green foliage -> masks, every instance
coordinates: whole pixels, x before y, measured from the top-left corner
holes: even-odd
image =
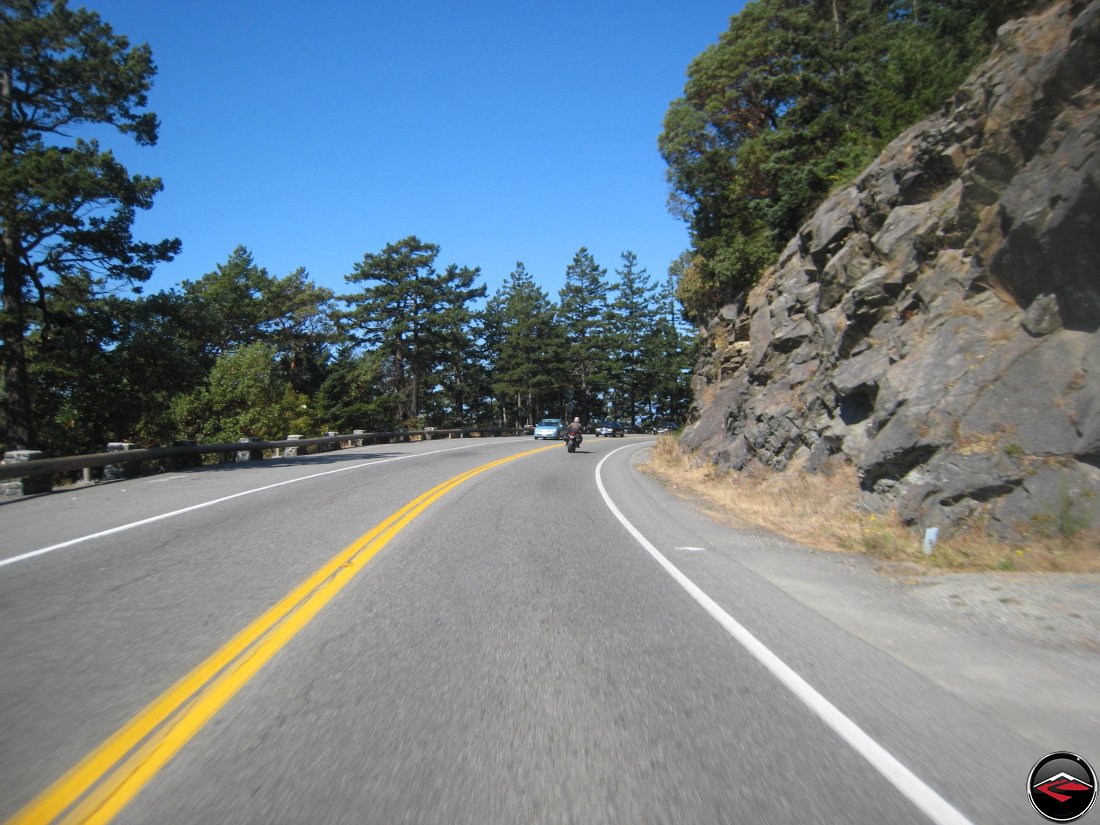
[[[486,286],[474,284],[480,275],[480,269],[463,267],[452,264],[447,267],[436,282],[437,296],[436,309],[430,320],[430,345],[436,352],[432,376],[439,390],[431,395],[432,402],[429,406],[430,419],[435,426],[459,427],[469,423],[469,413],[478,407],[480,396],[484,394],[485,374],[479,361],[472,329],[475,317],[471,303],[486,296]]]
[[[606,349],[611,355],[608,366],[609,387],[605,401],[606,411],[611,418],[634,422],[637,417],[639,401],[645,394],[647,379],[644,360],[644,342],[652,324],[651,310],[654,305],[656,288],[644,268],[639,269],[636,255],[629,250],[621,254],[622,268],[615,270],[618,277],[613,296],[608,302],[604,318]]]
[[[356,353],[352,347],[344,347],[329,366],[326,377],[314,399],[313,406],[320,430],[349,433],[357,429],[372,431],[391,431],[400,428],[398,399],[385,388],[383,358],[379,352]]]
[[[179,251],[178,239],[151,244],[135,241],[130,231],[137,209],[149,209],[161,185],[159,179],[131,174],[95,141],[70,137],[81,126],[106,125],[144,145],[154,145],[157,135],[157,117],[144,109],[154,70],[149,46],[133,47],[91,11],[69,9],[65,1],[5,0],[0,5],[0,275],[3,303],[0,309],[0,356],[4,371],[4,440],[8,447],[29,446],[33,441],[27,337],[52,322],[44,316],[48,303],[61,292],[90,294],[114,278],[133,283],[147,279],[154,265]]]
[[[613,285],[584,249],[573,258],[571,281],[563,292],[569,314],[554,304],[521,263],[479,312],[473,303],[485,293],[477,269],[452,265],[440,274],[431,264],[422,268],[418,347],[426,367],[419,415],[410,418],[407,368],[415,359],[386,342],[397,318],[385,315],[371,328],[355,325],[365,303],[352,303],[337,324],[329,291],[314,286],[300,269],[283,279],[270,276],[240,247],[215,271],[167,292],[132,298],[98,294],[94,278],[71,276],[58,283],[28,339],[35,420],[46,448],[56,454],[99,452],[108,441],[127,440],[151,447],[184,438],[229,443],[245,436],[279,440],[294,432],[384,430],[428,426],[525,425],[545,416],[563,416],[572,399],[575,413],[587,419],[603,416],[632,422],[683,417],[690,399],[685,375],[693,360],[690,338],[678,325],[679,310],[671,290],[679,274],[659,288],[628,251]],[[310,365],[312,386],[301,384],[301,360]],[[582,377],[568,353],[578,353],[586,371]]]
[[[343,296],[351,307],[344,317],[345,327],[355,343],[379,351],[384,358],[389,392],[398,399],[398,418],[412,426],[418,426],[425,407],[425,394],[435,386],[430,380],[437,370],[448,367],[452,393],[461,393],[462,369],[456,367],[455,359],[468,359],[468,352],[455,352],[457,330],[470,318],[468,303],[485,295],[485,286],[473,286],[480,270],[449,266],[441,275],[434,267],[439,247],[410,236],[395,243],[388,244],[379,254],[367,253],[346,278],[349,283],[368,284],[362,291]],[[460,414],[464,402],[453,398],[451,408]]]
[[[311,284],[301,269],[282,279],[269,277],[242,246],[213,272],[176,290],[131,298],[97,294],[94,279],[72,277],[59,284],[28,340],[35,420],[46,449],[55,454],[99,452],[108,441],[125,440],[152,447],[185,437],[207,442],[233,442],[245,435],[278,440],[294,432],[395,430],[408,426],[518,425],[565,414],[569,400],[580,401],[574,412],[588,419],[605,416],[638,423],[653,419],[682,418],[688,406],[687,370],[692,358],[689,338],[677,325],[678,312],[670,281],[660,289],[627,251],[613,285],[584,249],[575,257],[568,299],[573,325],[520,263],[480,312],[473,305],[484,293],[478,270],[452,265],[440,274],[430,265],[420,274],[431,288],[422,292],[419,345],[426,369],[419,415],[410,419],[400,351],[388,345],[384,332],[402,319],[393,306],[375,304],[371,317],[377,337],[368,340],[363,326],[352,324],[363,303],[349,305],[343,329],[334,322],[330,293]],[[582,344],[590,381],[585,395],[567,354]],[[311,366],[313,389],[299,383],[302,359]]]
[[[263,323],[269,315],[265,302],[265,286],[270,280],[267,272],[256,265],[250,251],[238,245],[224,264],[218,264],[215,270],[195,281],[185,280],[181,284],[183,296],[193,306],[192,331],[204,341],[206,357],[212,360],[221,354],[261,340]]]
[[[659,141],[672,189],[670,208],[689,223],[695,257],[681,284],[680,296],[688,318],[700,323],[751,285],[817,205],[837,186],[854,177],[897,133],[941,106],[987,51],[998,25],[1038,4],[1027,0],[891,0],[854,0],[842,3],[817,0],[753,0],[731,19],[729,30],[691,63],[683,97],[670,104]]]
[[[189,309],[184,332],[193,342],[202,344],[200,356],[209,366],[219,354],[256,342],[265,341],[274,343],[296,389],[308,393],[316,391],[324,378],[324,364],[335,335],[334,317],[336,312],[333,292],[310,281],[305,270],[300,268],[281,279],[270,276],[266,269],[257,266],[248,248],[239,245],[224,263],[195,282],[185,280],[182,285],[183,297]]]
[[[670,269],[668,282],[657,292],[652,324],[644,336],[643,357],[646,376],[647,411],[649,420],[654,422],[672,420],[682,425],[686,420],[692,401],[690,377],[698,356],[699,341],[695,336],[681,329],[677,322],[681,314],[675,297],[676,281],[676,269]]]
[[[483,352],[495,405],[504,425],[530,425],[543,416],[563,416],[569,378],[566,362],[565,329],[556,322],[556,309],[545,291],[538,287],[522,262],[518,262],[508,280],[490,299],[483,315]]]
[[[49,305],[48,322],[34,330],[28,340],[34,418],[41,443],[60,455],[102,451],[108,441],[126,440],[150,447],[171,442],[175,428],[169,411],[172,398],[197,386],[204,380],[208,369],[179,335],[186,313],[177,293],[163,293],[130,301],[116,296],[95,297],[87,294],[94,288],[90,285],[74,296],[68,291],[56,293]]]
[[[587,248],[581,246],[566,270],[565,283],[559,293],[558,321],[564,329],[567,343],[565,365],[572,375],[573,387],[570,394],[574,404],[573,415],[586,419],[592,416],[598,407],[597,399],[609,386],[611,368],[606,345],[607,295],[610,289],[606,279],[606,269],[600,268]]]
[[[224,265],[195,282],[184,282],[183,288],[128,300],[113,295],[97,296],[94,280],[72,276],[58,282],[45,305],[42,323],[32,329],[28,341],[34,419],[42,445],[62,454],[101,451],[108,441],[127,440],[146,446],[166,445],[179,436],[172,405],[177,396],[192,394],[205,383],[220,356],[263,342],[274,347],[279,367],[295,391],[307,396],[317,392],[325,378],[334,334],[331,291],[313,285],[301,269],[277,280],[255,265],[248,250],[237,248]]]
[[[197,391],[174,398],[172,408],[179,438],[195,438],[204,443],[230,443],[244,437],[256,437],[262,440],[280,440],[293,433],[309,433],[313,428],[307,397],[293,390],[287,373],[278,361],[276,347],[267,343],[254,343],[219,355],[206,382]]]
[[[623,267],[615,271],[619,278],[609,304],[607,349],[613,366],[611,386],[605,396],[605,412],[610,418],[641,426],[653,421],[670,419],[683,420],[690,403],[690,389],[687,377],[694,359],[690,337],[681,332],[677,324],[678,314],[673,293],[675,281],[673,273],[663,286],[652,281],[644,269],[638,269],[636,256],[630,251],[622,253]]]

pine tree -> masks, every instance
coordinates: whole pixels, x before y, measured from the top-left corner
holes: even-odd
[[[484,337],[486,358],[491,366],[491,385],[505,425],[529,425],[545,415],[558,416],[562,414],[567,376],[565,365],[566,344],[563,330],[555,318],[555,308],[545,291],[538,287],[522,262],[518,262],[508,281],[491,297],[484,314]]]
[[[568,344],[567,365],[573,380],[573,414],[585,418],[591,417],[602,406],[600,397],[609,385],[611,364],[607,349],[606,328],[607,297],[609,286],[606,280],[606,270],[598,266],[587,248],[581,247],[566,270],[566,281],[559,293],[558,319],[564,328]]]
[[[416,426],[422,407],[423,386],[433,359],[423,344],[436,303],[434,262],[439,252],[437,245],[422,242],[414,236],[389,244],[378,254],[367,253],[345,279],[351,283],[373,283],[362,291],[342,297],[352,306],[347,317],[355,343],[380,351],[387,361],[394,394],[398,399],[398,415],[404,425]]]
[[[442,365],[448,365],[451,391],[459,390],[464,360],[473,357],[468,324],[471,319],[468,304],[486,293],[484,286],[473,286],[481,270],[451,265],[440,275],[434,265],[440,247],[410,236],[388,245],[378,254],[367,253],[346,278],[350,283],[371,283],[359,293],[342,296],[351,306],[345,317],[347,329],[355,344],[377,350],[384,360],[403,425],[418,428],[426,423],[422,418],[427,408],[427,395],[436,389]]]
[[[467,423],[467,412],[483,382],[482,367],[477,358],[475,323],[476,315],[470,303],[486,296],[486,285],[474,285],[480,274],[480,269],[463,267],[451,264],[439,278],[437,285],[439,292],[437,307],[429,333],[431,338],[430,347],[439,354],[435,374],[440,391],[434,405],[438,411],[434,420],[444,426],[462,426]]]
[[[94,12],[69,9],[65,1],[5,0],[0,5],[0,277],[3,305],[0,314],[0,358],[3,368],[4,442],[7,448],[29,447],[34,443],[26,343],[30,328],[47,324],[79,323],[73,316],[46,318],[52,298],[70,282],[90,284],[96,292],[113,279],[133,284],[148,279],[156,262],[170,260],[180,249],[178,239],[151,244],[134,241],[131,230],[137,209],[149,209],[162,186],[159,179],[131,174],[94,140],[72,139],[73,131],[88,125],[107,125],[147,147],[156,144],[158,125],[155,115],[144,110],[155,70],[148,45],[132,47]]]
[[[257,265],[251,252],[239,245],[225,262],[196,281],[182,281],[182,298],[189,306],[189,322],[179,332],[200,342],[208,367],[220,355],[257,342],[273,342],[296,390],[307,393],[318,390],[335,333],[333,292],[312,282],[302,267],[282,278],[273,278],[264,268]]]
[[[661,368],[660,364],[646,358],[645,344],[647,337],[660,319],[660,309],[656,301],[657,286],[653,283],[644,268],[638,269],[636,255],[629,250],[622,254],[623,266],[615,271],[619,279],[616,285],[615,296],[608,308],[606,337],[611,358],[611,375],[613,391],[610,413],[612,417],[636,425],[639,412],[639,405],[645,401],[649,387],[653,384],[652,373]]]

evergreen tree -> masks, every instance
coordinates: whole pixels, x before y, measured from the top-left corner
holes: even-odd
[[[545,415],[562,416],[567,376],[565,365],[566,342],[563,328],[556,322],[555,309],[546,292],[536,284],[522,262],[518,262],[508,280],[490,299],[484,314],[484,343],[486,359],[490,367],[491,386],[501,413],[501,423],[505,426],[529,425]]]
[[[63,455],[102,451],[108,441],[130,437],[129,425],[141,412],[139,405],[144,399],[131,382],[117,356],[117,348],[124,338],[130,302],[111,297],[96,298],[94,284],[71,278],[51,296],[51,316],[62,315],[70,322],[59,324],[42,324],[28,333],[29,378],[38,446]]]
[[[656,288],[644,268],[638,269],[636,255],[630,251],[622,253],[623,267],[615,271],[618,277],[614,299],[608,307],[606,338],[611,359],[612,396],[609,410],[611,417],[636,424],[641,404],[647,400],[647,393],[653,382],[652,374],[663,367],[657,360],[646,359],[645,341],[660,318],[660,308],[656,302]]]
[[[334,334],[334,292],[313,283],[302,267],[280,279],[272,277],[266,269],[257,265],[251,252],[239,245],[225,262],[196,281],[182,281],[182,298],[190,307],[180,334],[201,342],[201,357],[209,368],[218,356],[250,344],[264,341],[274,343],[296,389],[307,394],[316,391],[323,379],[325,363]]]
[[[401,422],[398,397],[392,393],[392,383],[385,375],[386,362],[380,352],[356,352],[354,347],[346,346],[341,348],[329,365],[325,379],[313,399],[312,408],[321,430],[349,433],[357,429],[369,431],[392,431],[398,429]]]
[[[439,389],[434,406],[438,409],[433,422],[444,427],[461,426],[466,422],[468,409],[476,399],[479,389],[484,383],[483,369],[477,357],[475,324],[476,316],[470,302],[486,297],[485,284],[474,286],[481,269],[462,267],[453,264],[448,266],[438,281],[439,299],[431,331],[433,349],[438,353],[435,376]]]
[[[683,309],[676,296],[685,258],[682,256],[670,264],[666,281],[656,294],[656,311],[653,323],[646,336],[643,348],[645,362],[651,366],[647,373],[650,413],[653,420],[671,420],[682,424],[687,418],[692,401],[690,379],[698,354],[699,340],[692,329],[683,322]]]
[[[252,253],[243,246],[238,246],[223,264],[217,264],[215,270],[194,281],[184,280],[181,285],[183,298],[193,305],[191,333],[204,340],[204,358],[211,364],[220,355],[259,341],[264,337],[262,326],[269,314],[264,299],[264,284],[269,278],[267,272],[256,264]]]
[[[398,415],[403,424],[415,426],[422,407],[423,387],[433,359],[423,345],[436,302],[434,263],[440,248],[410,236],[400,241],[389,244],[379,254],[367,253],[346,278],[347,282],[372,284],[360,291],[343,297],[352,306],[347,318],[357,343],[379,351],[386,360],[393,393],[398,400]]]
[[[392,384],[392,393],[398,400],[398,415],[405,426],[418,427],[425,423],[421,418],[426,408],[426,394],[436,388],[440,366],[448,363],[452,368],[448,378],[455,390],[462,370],[454,365],[469,355],[470,347],[462,328],[469,320],[468,303],[485,294],[484,286],[473,286],[480,270],[450,266],[440,275],[433,266],[440,247],[411,236],[388,245],[378,254],[367,253],[346,278],[350,283],[369,283],[361,292],[343,296],[351,308],[344,318],[355,343],[378,350],[386,362],[385,369]]]
[[[146,146],[156,143],[158,124],[155,115],[144,110],[155,70],[148,45],[132,47],[94,12],[69,9],[65,0],[3,0],[0,4],[0,277],[3,303],[0,312],[0,358],[3,368],[4,443],[9,450],[34,444],[26,339],[33,327],[78,323],[78,315],[45,319],[57,291],[95,293],[113,279],[133,283],[146,280],[157,262],[171,259],[180,250],[178,239],[151,244],[135,241],[130,232],[137,209],[149,209],[162,184],[159,179],[131,174],[95,141],[69,137],[82,126],[106,125]]]
[[[262,283],[261,290],[262,299],[267,309],[261,328],[266,339],[274,343],[295,390],[307,394],[316,393],[324,379],[331,348],[336,342],[334,292],[311,281],[305,269],[300,267],[281,279],[269,278]]]
[[[600,397],[609,384],[611,364],[607,349],[605,324],[609,286],[606,280],[606,270],[598,266],[587,248],[581,247],[566,270],[565,283],[559,293],[558,320],[564,328],[568,346],[566,362],[573,381],[573,414],[587,419],[602,407]]]

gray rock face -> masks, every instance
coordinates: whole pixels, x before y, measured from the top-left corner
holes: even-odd
[[[705,349],[695,374],[696,419],[683,436],[684,444],[735,470],[755,462],[783,472],[794,463],[813,471],[827,461],[849,461],[857,467],[866,493],[895,508],[908,523],[949,528],[980,514],[994,531],[1009,535],[1032,527],[1065,528],[1067,515],[1100,527],[1100,84],[1100,0],[1065,0],[1040,15],[1004,26],[992,58],[976,70],[943,113],[901,134],[856,181],[821,205],[752,293],[722,311],[705,332]]]

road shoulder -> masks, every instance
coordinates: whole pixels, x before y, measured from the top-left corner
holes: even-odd
[[[1036,744],[1037,750],[1076,747],[1100,760],[1100,651],[1100,576],[1093,574],[956,574],[916,575],[910,570],[886,567],[864,556],[820,551],[759,530],[739,528],[642,472],[637,465],[648,457],[643,448],[630,455],[633,503],[629,510],[657,532],[661,523],[677,526],[677,534],[694,539],[668,540],[671,561],[685,571],[705,563],[707,554],[735,560],[817,614],[886,653]]]

